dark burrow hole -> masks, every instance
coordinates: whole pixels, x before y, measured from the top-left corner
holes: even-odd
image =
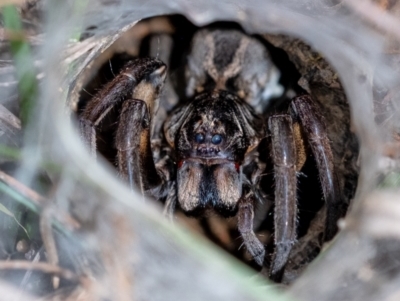
[[[312,155],[308,155],[306,162],[297,177],[298,221],[297,234],[299,239],[306,235],[311,222],[322,207],[324,203],[322,192],[315,160]],[[239,233],[236,229],[237,225],[234,218],[224,219],[212,215],[197,220],[185,217],[181,212],[176,213],[183,222],[206,236],[211,240],[247,264],[259,271],[260,269],[249,257],[242,245]],[[185,61],[193,35],[199,29],[185,18],[179,15],[167,17],[174,31],[170,34],[173,44],[170,59],[167,63],[169,70],[169,75],[179,99],[184,99],[184,93],[185,85],[176,83],[184,83],[184,69]],[[300,78],[300,74],[284,50],[277,48],[270,44],[260,35],[254,36],[267,47],[273,61],[281,73],[280,83],[284,87],[285,91],[282,96],[271,101],[271,105],[265,113],[265,119],[272,113],[287,111],[290,97],[305,92],[297,83]],[[273,235],[274,207],[273,201],[274,197],[274,176],[268,142],[264,140],[259,147],[259,151],[264,154],[259,157],[267,164],[265,175],[262,181],[263,192],[269,199],[268,204],[260,205],[265,217],[256,230],[260,237],[267,246],[267,251],[270,255],[267,260],[267,265],[274,251]],[[103,59],[103,63],[96,74],[85,86],[81,92],[78,107],[78,115],[85,107],[87,103],[107,82],[111,81],[126,63],[134,57],[125,52],[113,54],[110,58]],[[116,165],[115,133],[118,122],[118,117],[121,105],[115,107],[102,122],[97,133],[97,140],[98,150],[112,165]],[[142,38],[138,52],[140,57],[148,56],[152,51],[151,45],[154,41],[154,35],[150,32]],[[213,28],[226,28],[243,30],[237,23],[227,22],[217,22],[206,26]],[[156,52],[162,59],[163,51],[161,46]],[[174,106],[166,103],[167,110],[171,110]],[[304,261],[310,260],[313,258],[305,258]],[[145,24],[149,20],[145,20],[141,22]]]

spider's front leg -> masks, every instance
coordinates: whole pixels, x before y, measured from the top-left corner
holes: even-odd
[[[297,211],[296,188],[297,187],[296,178],[297,161],[295,145],[295,136],[291,117],[288,115],[274,115],[268,119],[268,125],[271,136],[272,156],[274,163],[275,185],[275,212],[274,217],[275,239],[275,252],[272,261],[270,272],[272,279],[279,280],[284,267],[289,257],[290,252],[296,239]]]
[[[80,117],[80,125],[81,135],[89,147],[92,154],[96,153],[96,127],[115,106],[123,102],[116,137],[116,144],[118,152],[118,165],[121,175],[128,180],[131,186],[137,185],[144,192],[160,184],[161,180],[154,163],[151,148],[151,117],[154,113],[159,92],[165,79],[166,73],[166,65],[159,60],[148,58],[141,58],[129,62],[118,75],[97,94],[87,105]]]
[[[296,172],[300,171],[306,159],[304,141],[307,141],[316,160],[325,201],[327,205],[327,214],[324,240],[327,241],[333,238],[337,231],[337,221],[341,215],[340,208],[340,195],[338,182],[334,169],[332,152],[322,117],[315,104],[308,94],[294,98],[291,103],[292,116],[287,114],[271,116],[269,120],[269,127],[272,143],[272,155],[274,163],[275,179],[275,241],[276,247],[271,266],[270,273],[272,278],[278,280],[281,276],[296,238],[297,205],[296,194],[297,185]],[[292,118],[297,119],[294,124]]]
[[[333,162],[333,155],[322,116],[312,98],[308,95],[303,95],[292,99],[291,107],[295,115],[299,120],[303,130],[304,134],[313,154],[317,164],[319,175],[327,210],[325,226],[324,241],[328,241],[332,239],[338,231],[337,222],[342,214],[340,207],[341,203],[341,197],[339,185]]]

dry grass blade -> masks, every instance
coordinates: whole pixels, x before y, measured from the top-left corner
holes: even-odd
[[[30,188],[23,184],[19,181],[13,177],[0,170],[0,180],[7,184],[11,187],[18,191],[31,200],[38,206],[43,206],[45,201],[45,198]]]
[[[37,206],[41,209],[48,202],[45,197],[42,196],[35,191],[25,185],[13,177],[0,170],[0,180],[19,192],[30,200]],[[57,212],[57,220],[58,220],[69,227],[67,228],[76,229],[80,228],[80,223],[71,216],[66,213]]]
[[[0,120],[1,120],[14,128],[18,130],[22,129],[21,128],[21,122],[18,117],[17,117],[13,114],[7,109],[2,105],[0,103]]]

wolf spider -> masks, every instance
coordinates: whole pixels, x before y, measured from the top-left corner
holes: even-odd
[[[304,164],[307,153],[311,150],[316,162],[327,210],[324,241],[331,240],[337,231],[337,221],[340,216],[339,207],[341,201],[330,144],[321,115],[316,104],[308,94],[293,98],[286,113],[270,113],[268,118],[263,117],[270,105],[269,100],[277,84],[278,71],[271,61],[265,46],[256,39],[236,30],[216,30],[202,29],[195,34],[186,67],[186,97],[169,114],[163,124],[162,145],[157,147],[151,144],[151,132],[160,92],[167,74],[167,67],[162,61],[152,58],[140,58],[130,61],[115,78],[104,87],[86,106],[79,117],[81,134],[92,154],[96,154],[96,129],[109,111],[122,103],[115,140],[119,173],[134,187],[139,188],[143,193],[165,201],[165,211],[173,215],[176,205],[189,215],[201,215],[210,210],[225,216],[237,215],[239,232],[248,251],[259,265],[263,265],[266,251],[264,246],[254,234],[253,223],[256,203],[265,201],[259,185],[266,167],[258,159],[258,146],[263,139],[268,140],[274,168],[275,194],[274,232],[275,248],[270,269],[270,277],[279,280],[296,239],[297,213],[297,174]]]

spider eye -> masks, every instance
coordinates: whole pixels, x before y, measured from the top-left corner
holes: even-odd
[[[216,145],[220,144],[222,140],[222,136],[218,134],[217,134],[213,136],[211,140],[212,143]]]
[[[195,135],[195,139],[196,143],[203,143],[205,139],[204,135],[200,133],[198,133]]]

